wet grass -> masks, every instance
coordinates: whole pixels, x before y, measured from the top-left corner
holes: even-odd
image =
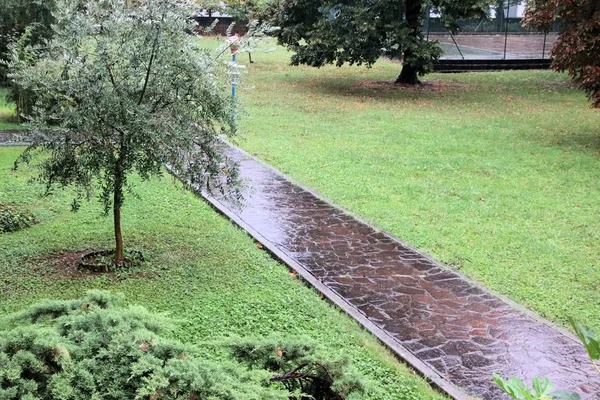
[[[174,334],[176,338],[199,346],[206,357],[218,359],[224,355],[213,348],[203,347],[202,343],[233,335],[244,336],[307,336],[327,346],[333,353],[342,352],[371,382],[371,392],[364,399],[381,399],[430,400],[443,398],[431,390],[424,381],[395,360],[373,337],[362,330],[353,320],[330,305],[288,272],[286,268],[257,248],[251,238],[215,212],[206,204],[168,177],[147,182],[133,181],[139,199],[130,196],[126,201],[123,212],[123,228],[126,245],[130,248],[143,250],[147,261],[140,267],[110,275],[73,277],[59,264],[73,258],[64,253],[111,247],[113,241],[111,219],[103,216],[101,204],[95,200],[84,202],[78,214],[70,212],[70,202],[75,194],[71,191],[57,191],[51,197],[41,197],[42,187],[27,182],[33,171],[26,169],[11,172],[12,161],[20,154],[18,148],[0,148],[0,199],[25,205],[33,211],[40,223],[24,231],[0,235],[0,316],[36,302],[43,298],[76,298],[93,288],[110,290],[124,293],[128,302],[145,306],[153,311],[166,312],[178,321],[178,328]]]
[[[546,317],[565,326],[568,315],[600,330],[600,201],[600,111],[591,109],[583,93],[572,88],[567,76],[549,71],[524,71],[443,75],[434,73],[424,79],[432,85],[417,89],[389,85],[399,71],[399,64],[383,61],[372,67],[316,68],[288,66],[289,54],[281,50],[273,53],[253,55],[257,63],[247,66],[246,88],[240,92],[249,114],[239,120],[244,134],[239,141],[243,148],[340,205]]]

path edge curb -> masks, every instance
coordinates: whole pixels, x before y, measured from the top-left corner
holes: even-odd
[[[403,246],[415,252],[438,266],[454,273],[467,282],[504,302],[519,312],[530,318],[559,332],[568,338],[583,346],[578,337],[572,332],[566,328],[545,318],[534,311],[504,295],[496,291],[489,288],[482,283],[468,276],[461,271],[448,265],[419,249],[409,244],[402,239],[389,232],[384,230],[356,214],[335,203],[324,196],[280,171],[273,166],[259,159],[241,148],[235,144],[221,138],[224,143],[242,154],[247,158],[255,161],[280,177],[314,196],[320,200],[350,216],[374,230],[384,234],[399,243]]]
[[[254,229],[227,207],[204,191],[194,187],[179,177],[176,171],[167,166],[168,172],[205,201],[220,214],[224,216],[254,239],[259,242],[272,257],[283,264],[289,269],[298,273],[305,282],[320,293],[329,301],[355,320],[362,327],[371,334],[400,360],[412,368],[417,374],[426,379],[428,383],[441,392],[454,400],[474,400],[474,398],[461,390],[443,377],[401,345],[390,335],[376,325],[357,309],[320,281],[305,268]],[[282,175],[279,171],[278,175]]]

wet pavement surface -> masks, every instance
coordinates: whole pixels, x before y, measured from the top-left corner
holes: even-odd
[[[385,233],[373,228],[289,181],[268,167],[244,155],[236,149],[230,155],[240,161],[241,174],[250,188],[241,207],[228,203],[225,199],[211,199],[219,203],[228,215],[234,215],[262,236],[261,240],[267,247],[275,248],[300,264],[321,282],[336,293],[444,379],[474,396],[485,399],[507,399],[491,380],[494,372],[506,378],[516,376],[526,380],[529,385],[534,376],[550,378],[556,388],[578,391],[584,399],[600,399],[600,376],[590,363],[584,348],[572,336],[554,328],[544,320],[518,310],[515,305],[498,298],[451,269],[436,262]]]
[[[494,372],[506,378],[516,376],[530,382],[534,376],[550,378],[556,388],[580,392],[583,399],[600,399],[600,376],[590,363],[584,348],[573,336],[554,327],[546,321],[529,313],[519,311],[515,304],[502,300],[458,273],[405,245],[395,238],[370,226],[294,184],[269,167],[253,159],[232,147],[228,152],[230,157],[240,162],[240,171],[249,188],[241,206],[220,198],[204,196],[229,216],[242,222],[258,234],[265,247],[283,254],[299,264],[324,285],[345,300],[350,307],[358,311],[428,367],[431,379],[433,374],[472,395],[486,400],[506,398],[491,379]],[[10,144],[15,132],[0,132],[0,143]]]

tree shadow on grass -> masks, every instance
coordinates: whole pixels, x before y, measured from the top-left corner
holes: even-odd
[[[323,94],[327,96],[359,99],[376,99],[382,101],[432,101],[441,97],[443,98],[470,90],[475,86],[471,84],[430,79],[426,81],[421,85],[417,85],[395,84],[394,79],[386,80],[371,79],[365,80],[343,78],[321,77],[317,78],[313,77],[299,80],[292,86],[303,89]]]
[[[572,132],[561,134],[557,133],[546,143],[550,147],[559,147],[571,150],[574,150],[587,153],[591,152],[600,157],[600,126],[596,132],[590,131],[578,132],[574,133]]]
[[[315,93],[334,98],[352,99],[357,102],[378,101],[386,103],[411,103],[428,107],[434,106],[439,103],[439,108],[452,108],[459,109],[463,107],[484,109],[490,113],[494,112],[488,105],[498,101],[509,101],[511,107],[522,113],[524,105],[535,96],[536,90],[543,91],[578,91],[577,87],[570,81],[527,81],[520,85],[511,82],[507,84],[503,82],[498,84],[496,91],[490,92],[485,86],[481,86],[477,82],[469,83],[434,78],[428,80],[422,85],[415,86],[395,84],[393,80],[379,80],[375,79],[365,80],[351,78],[324,76],[316,77],[301,77],[290,85],[299,90]],[[600,129],[590,129],[581,132],[553,130],[551,135],[545,136],[541,132],[530,136],[542,146],[559,147],[586,152],[592,151],[596,153],[600,151]],[[517,91],[527,85],[531,95],[522,96]],[[496,112],[502,115],[505,111],[503,107],[497,107]],[[482,96],[487,96],[489,101],[482,100]]]

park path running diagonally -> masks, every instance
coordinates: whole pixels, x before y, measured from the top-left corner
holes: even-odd
[[[548,376],[556,387],[578,391],[584,399],[600,399],[600,377],[589,361],[584,348],[573,335],[500,296],[495,295],[457,272],[403,243],[398,239],[367,224],[298,185],[275,170],[232,146],[228,146],[228,155],[240,163],[240,171],[249,188],[242,207],[220,197],[202,193],[206,200],[257,239],[270,251],[301,274],[303,278],[359,322],[392,350],[452,397],[461,400],[469,398],[465,393],[487,400],[506,399],[490,378],[494,371],[505,377],[517,376],[529,382],[533,376]],[[0,145],[24,145],[18,140],[18,132],[0,132]]]
[[[241,207],[222,197],[202,194],[210,203],[251,234],[267,248],[291,267],[298,270],[305,279],[355,318],[400,356],[426,375],[437,386],[457,399],[466,399],[465,392],[476,397],[493,400],[506,398],[491,379],[494,372],[506,378],[516,376],[530,382],[534,376],[550,378],[555,387],[579,392],[584,399],[600,399],[600,377],[591,364],[583,347],[574,336],[504,298],[497,296],[459,273],[406,245],[396,238],[365,223],[296,184],[270,167],[256,160],[237,148],[229,146],[228,155],[240,163],[240,173],[250,188]]]

